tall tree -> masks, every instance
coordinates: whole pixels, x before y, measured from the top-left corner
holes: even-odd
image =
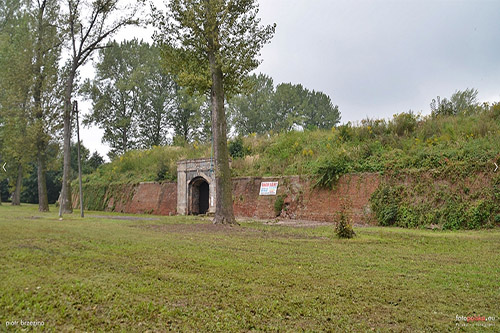
[[[143,83],[141,86],[141,93],[145,98],[145,107],[137,114],[138,134],[138,143],[141,148],[150,148],[154,146],[166,145],[169,128],[169,116],[174,105],[175,95],[174,82],[168,74],[166,74],[160,64],[161,60],[161,54],[160,50],[156,45],[150,46],[144,43],[143,44],[147,45],[147,49],[144,55]]]
[[[227,141],[227,123],[224,106],[226,94],[234,94],[240,90],[243,82],[249,72],[257,67],[259,63],[257,59],[261,48],[269,41],[274,33],[275,26],[261,26],[259,17],[257,19],[258,6],[255,0],[171,0],[164,15],[156,11],[155,19],[160,30],[155,39],[163,46],[164,64],[169,72],[174,75],[180,85],[209,94],[212,108],[211,117],[216,173],[216,210],[214,223],[229,224],[235,223],[232,202],[232,190]]]
[[[271,129],[277,132],[293,130],[294,126],[300,127],[302,124],[302,117],[306,102],[307,91],[300,84],[296,85],[289,83],[281,83],[276,87],[276,91],[273,97],[272,102],[273,111],[271,115],[272,119],[272,125]]]
[[[232,124],[235,128],[236,132],[241,135],[247,135],[253,133],[257,133],[261,134],[269,131],[272,127],[272,111],[272,101],[275,91],[272,78],[264,74],[260,73],[259,75],[254,74],[249,77],[249,84],[250,86],[248,90],[231,98],[228,103]]]
[[[0,32],[0,78],[0,117],[2,121],[2,135],[0,146],[4,161],[8,163],[8,171],[11,184],[14,189],[12,205],[20,205],[20,193],[23,175],[32,156],[30,152],[30,143],[26,134],[28,126],[28,120],[30,104],[30,92],[33,81],[32,75],[33,42],[32,25],[33,21],[30,16],[28,2],[24,7],[20,1],[8,1],[0,3],[0,24],[2,28]]]
[[[49,211],[47,192],[46,177],[46,156],[51,134],[58,123],[56,119],[57,112],[58,92],[58,81],[59,73],[58,63],[60,58],[62,41],[59,29],[56,24],[59,20],[59,6],[57,1],[43,0],[37,0],[33,5],[33,15],[35,32],[34,37],[33,84],[33,110],[31,120],[32,124],[31,129],[36,154],[37,166],[38,194],[39,211]]]
[[[117,0],[101,0],[88,2],[79,0],[66,0],[67,6],[67,27],[69,32],[70,46],[70,56],[65,87],[63,121],[63,152],[64,156],[62,189],[61,194],[61,213],[72,213],[70,178],[70,149],[72,109],[72,100],[75,81],[78,71],[88,60],[95,51],[104,47],[107,39],[113,35],[121,28],[128,25],[138,24],[136,17],[138,9],[143,1],[139,1],[134,5],[121,5],[124,3]]]
[[[203,108],[205,107],[206,99],[205,94],[191,93],[186,89],[175,85],[174,90],[175,95],[174,104],[169,113],[168,117],[170,125],[174,131],[174,144],[181,144],[189,142],[196,139],[200,139],[203,129],[204,120],[203,117]]]
[[[303,110],[302,119],[302,126],[307,129],[319,128],[320,129],[330,129],[340,122],[340,113],[337,105],[334,106],[330,97],[322,92],[313,90],[307,92],[306,102]]]
[[[95,124],[104,130],[103,141],[111,145],[110,157],[114,157],[127,151],[138,147],[137,140],[138,125],[135,119],[136,115],[147,108],[146,78],[148,74],[147,65],[147,54],[149,46],[136,40],[122,42],[120,45],[115,41],[108,43],[106,48],[99,50],[99,61],[96,67],[96,79],[86,81],[82,89],[85,94],[93,100],[92,112],[84,118],[84,124]]]

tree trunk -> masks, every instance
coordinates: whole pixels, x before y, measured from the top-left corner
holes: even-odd
[[[47,148],[47,144],[45,136],[44,115],[42,107],[42,93],[45,77],[42,70],[44,54],[43,48],[44,36],[43,24],[44,14],[47,2],[46,0],[39,4],[40,7],[38,17],[37,40],[35,54],[35,80],[33,96],[35,104],[35,117],[37,125],[38,123],[36,136],[37,162],[37,178],[38,192],[39,212],[49,212],[45,172],[45,158],[44,156]]]
[[[214,224],[237,224],[234,215],[233,208],[231,175],[229,164],[229,154],[227,144],[227,122],[225,114],[224,102],[223,74],[220,66],[216,62],[215,54],[210,53],[209,58],[212,76],[211,102],[212,112],[212,129],[215,161],[216,195],[216,208]]]
[[[61,214],[68,213],[72,213],[71,190],[70,182],[71,180],[71,164],[70,148],[71,130],[71,120],[72,104],[71,100],[76,69],[77,68],[72,68],[67,81],[65,93],[64,113],[63,140],[63,174],[61,194],[60,211]]]
[[[39,212],[49,212],[48,197],[46,182],[45,160],[45,156],[39,150],[37,158],[37,172],[38,186],[38,190]]]
[[[15,206],[19,206],[20,204],[20,195],[22,183],[23,175],[23,168],[22,164],[19,164],[18,169],[18,173],[16,181],[16,185],[14,193],[13,192],[12,202],[11,204]]]

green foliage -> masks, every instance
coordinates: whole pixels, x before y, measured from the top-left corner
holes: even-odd
[[[9,198],[8,181],[7,179],[4,179],[0,181],[0,202],[5,202],[10,199]]]
[[[273,118],[272,99],[275,93],[273,78],[261,73],[259,75],[253,74],[247,79],[245,88],[243,93],[233,96],[228,102],[228,113],[230,116],[230,121],[239,135],[249,135],[253,133],[263,134],[271,130]]]
[[[286,132],[296,128],[302,128],[310,130],[319,129],[329,129],[337,124],[340,119],[339,107],[333,105],[329,96],[321,92],[307,89],[300,84],[280,83],[275,90],[272,78],[262,73],[258,75],[253,75],[248,78],[248,88],[242,93],[231,98],[228,102],[228,106],[232,124],[239,135],[248,135],[252,133],[263,134],[269,131],[280,132]]]
[[[197,158],[210,156],[210,145],[201,145],[196,143],[182,147],[167,146],[165,147],[154,147],[148,150],[133,150],[115,158],[112,162],[101,165],[96,171],[89,175],[84,175],[83,180],[83,184],[108,184],[113,183],[134,184],[146,181],[174,181],[177,177],[177,161],[182,159],[191,158]],[[76,186],[76,182],[72,185]]]
[[[394,115],[393,120],[389,124],[389,130],[399,136],[401,136],[413,133],[415,131],[419,117],[411,111],[407,113],[402,113]]]
[[[439,96],[431,101],[431,109],[433,116],[450,116],[462,114],[469,115],[476,113],[479,109],[479,104],[477,100],[477,96],[478,92],[476,89],[469,88],[463,91],[458,90],[453,94],[449,100],[445,98],[441,99]]]
[[[467,174],[453,179],[449,174],[427,174],[423,171],[412,172],[404,171],[397,174],[388,174],[378,188],[372,195],[370,201],[372,210],[379,224],[384,226],[417,227],[436,225],[444,229],[454,230],[463,229],[476,229],[486,227],[497,223],[494,218],[500,211],[499,200],[495,197],[494,186],[476,186],[471,188],[464,185],[470,183],[475,175]]]
[[[318,179],[315,186],[324,187],[331,187],[335,185],[341,176],[349,172],[349,160],[346,154],[340,153],[341,154],[331,155],[318,161],[317,166],[314,172]]]
[[[379,224],[383,226],[390,226],[395,225],[398,221],[399,207],[401,200],[401,187],[394,187],[383,185],[378,187],[376,191],[372,195],[370,199],[371,206]]]
[[[207,142],[210,140],[211,132],[211,122],[210,111],[207,98],[204,94],[191,93],[186,89],[174,84],[174,88],[172,96],[173,100],[173,107],[169,107],[167,116],[168,124],[174,131],[174,145],[180,145],[192,142],[197,140]]]
[[[244,144],[242,137],[238,137],[231,141],[230,140],[228,147],[230,156],[235,159],[237,158],[241,158],[249,154],[251,152],[250,151]]]
[[[339,217],[337,223],[336,222],[335,233],[338,238],[345,238],[349,239],[354,237],[355,233],[352,227],[352,222],[348,212],[344,209],[342,209],[339,213]]]
[[[274,209],[276,216],[279,216],[281,213],[284,206],[284,201],[285,197],[284,195],[281,195],[277,196],[275,201],[274,204]]]
[[[23,183],[21,193],[21,202],[25,203],[29,203],[38,204],[39,200],[38,191],[37,170],[34,166],[28,176],[23,179]],[[51,171],[46,172],[47,199],[49,204],[54,204],[58,199],[61,187],[61,171]]]
[[[162,49],[163,64],[167,72],[174,77],[179,85],[201,93],[209,92],[212,87],[212,72],[216,67],[222,71],[224,89],[229,96],[240,92],[249,73],[259,65],[258,57],[261,49],[273,37],[275,26],[261,26],[260,21],[257,17],[258,5],[255,0],[244,0],[230,1],[226,0],[206,2],[202,1],[174,0],[167,3],[167,11],[163,13],[157,9],[153,13],[155,24],[159,30],[154,37]],[[210,56],[214,57],[210,65]]]
[[[160,59],[159,49],[135,39],[121,43],[113,42],[108,43],[107,47],[100,50],[100,60],[97,66],[96,78],[92,81],[87,80],[80,91],[93,101],[92,111],[84,120],[84,124],[94,124],[104,130],[103,141],[109,143],[111,147],[110,156],[118,155],[135,148],[150,148],[155,145],[165,144],[169,128],[169,116],[175,94],[172,80],[167,76],[163,74],[159,65]]]

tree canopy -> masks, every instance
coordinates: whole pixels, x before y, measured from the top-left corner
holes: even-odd
[[[228,102],[232,125],[238,134],[245,135],[252,133],[262,134],[271,130],[279,132],[302,128],[307,129],[329,129],[339,123],[340,117],[338,106],[334,106],[329,96],[319,91],[311,91],[300,84],[281,83],[275,89],[272,78],[262,73],[250,75],[248,82],[249,89],[233,97]]]

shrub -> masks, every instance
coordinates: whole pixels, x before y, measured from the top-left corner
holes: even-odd
[[[238,137],[232,141],[229,142],[229,146],[228,147],[230,156],[233,158],[240,158],[244,157],[250,153],[248,148],[244,146],[243,139],[240,137]]]
[[[349,239],[355,236],[355,232],[353,230],[351,220],[349,215],[351,215],[344,209],[342,209],[339,213],[339,217],[335,228],[335,232],[338,238],[347,238]]]
[[[470,207],[467,212],[467,223],[465,226],[466,229],[477,229],[487,224],[492,212],[492,207],[487,201],[480,200],[475,204]]]
[[[393,187],[389,185],[381,185],[372,195],[370,199],[371,207],[380,225],[385,226],[389,226],[394,225],[398,221],[399,211],[399,206],[401,199],[401,186]]]
[[[277,217],[278,216],[280,215],[284,205],[284,196],[282,195],[278,196],[277,197],[274,204],[274,209]]]
[[[411,111],[407,113],[402,113],[394,115],[393,119],[390,123],[390,128],[392,132],[399,136],[410,134],[414,132],[418,121],[418,116]]]
[[[340,154],[328,156],[319,162],[314,172],[318,177],[318,179],[314,186],[326,188],[333,187],[337,182],[342,175],[349,172],[349,160],[345,153],[340,153]]]
[[[353,138],[354,132],[352,126],[350,122],[346,123],[348,124],[341,125],[337,127],[340,139],[345,142],[348,141],[349,141]]]

